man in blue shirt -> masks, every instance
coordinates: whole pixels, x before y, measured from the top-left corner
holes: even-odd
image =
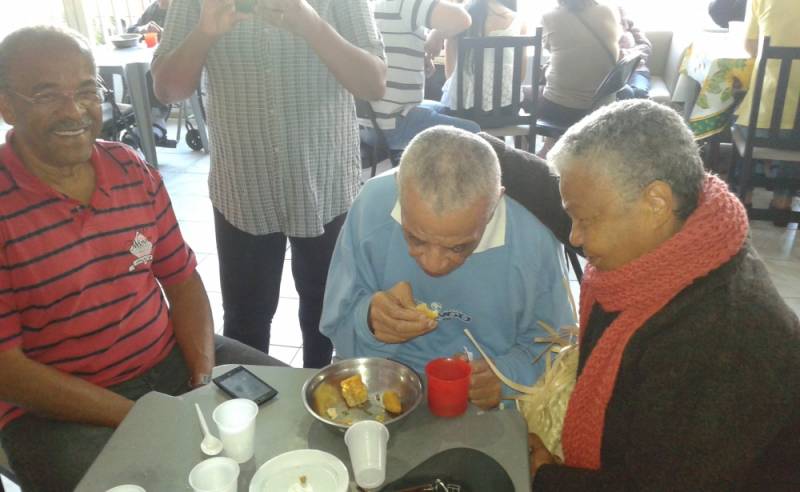
[[[490,145],[480,137],[452,127],[437,126],[420,133],[409,145],[396,174],[383,175],[367,182],[347,216],[336,246],[329,273],[320,328],[322,333],[332,339],[338,357],[380,356],[403,362],[421,373],[429,360],[474,349],[462,331],[468,327],[501,372],[518,383],[532,385],[543,372],[543,359],[534,362],[545,347],[534,339],[547,336],[539,321],[557,328],[575,323],[568,300],[563,269],[559,259],[559,243],[545,226],[515,201],[503,195],[498,158]],[[470,400],[484,409],[497,406],[504,392],[509,392],[482,359],[473,361]],[[439,313],[433,321],[415,307],[424,302]]]

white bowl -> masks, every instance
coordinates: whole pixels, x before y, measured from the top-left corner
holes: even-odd
[[[133,47],[138,45],[141,35],[133,33],[128,33],[126,34],[121,34],[116,36],[112,36],[110,39],[112,43],[115,47],[120,48],[128,48]]]

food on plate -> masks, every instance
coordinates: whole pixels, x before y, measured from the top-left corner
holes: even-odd
[[[367,389],[362,380],[360,374],[355,375],[345,379],[340,383],[342,396],[349,407],[355,407],[367,402],[368,396]]]
[[[402,413],[402,407],[401,402],[399,396],[396,392],[390,390],[383,393],[381,401],[385,410],[389,412],[394,414],[398,414]]]
[[[308,483],[307,478],[304,474],[299,477],[299,483],[293,484],[289,490],[289,492],[313,492],[312,486]]]
[[[434,320],[438,319],[439,313],[438,311],[430,309],[426,303],[420,303],[416,305],[415,309],[423,314],[430,319]]]
[[[331,409],[335,415],[336,414],[338,405],[344,407],[344,402],[337,388],[331,384],[327,383],[323,383],[315,388],[313,395],[314,410],[320,415],[327,415],[334,419],[337,417],[331,416]]]

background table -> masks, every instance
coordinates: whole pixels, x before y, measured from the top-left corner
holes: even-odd
[[[102,492],[116,485],[127,483],[139,484],[149,492],[167,492],[190,491],[188,475],[191,468],[205,458],[199,447],[202,436],[200,426],[193,405],[199,403],[205,414],[212,432],[219,435],[211,416],[213,409],[228,397],[212,384],[178,397],[171,397],[153,392],[139,400],[119,427],[80,483],[76,490],[80,492]],[[414,412],[399,423],[390,427],[386,483],[391,482],[436,453],[453,447],[466,447],[480,450],[497,460],[508,472],[519,492],[530,491],[526,423],[515,409],[483,412],[471,405],[465,415],[450,420],[432,416],[424,400]],[[264,462],[287,451],[309,448],[323,450],[340,458],[347,466],[353,480],[349,457],[343,439],[343,433],[314,419],[304,408],[300,393],[303,384],[316,370],[276,367],[247,366],[278,390],[280,395],[261,407],[257,418],[255,452],[254,459],[242,464],[238,490],[247,492],[251,477]],[[216,376],[234,366],[227,366],[215,369]]]
[[[152,129],[151,106],[147,78],[155,48],[147,48],[141,43],[135,47],[119,49],[108,46],[98,46],[93,49],[96,66],[101,67],[121,67],[125,75],[125,81],[128,86],[132,105],[139,133],[141,147],[147,161],[152,165],[157,167],[158,163],[153,132],[144,129]],[[204,149],[208,152],[209,146],[205,123],[199,98],[195,92],[188,101],[191,106]]]
[[[741,40],[733,39],[726,33],[716,33],[704,32],[689,47],[682,62],[678,86],[685,92],[679,99],[687,104],[687,121],[697,140],[703,139],[720,133],[730,125],[735,102],[734,90],[747,90],[754,65],[754,61],[744,49]]]

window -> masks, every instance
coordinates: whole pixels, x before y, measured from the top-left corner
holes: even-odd
[[[12,8],[8,7],[2,8],[2,15],[0,15],[0,38],[13,31],[25,26],[41,24],[64,24],[65,20],[62,0],[25,0],[24,7],[20,6]]]

